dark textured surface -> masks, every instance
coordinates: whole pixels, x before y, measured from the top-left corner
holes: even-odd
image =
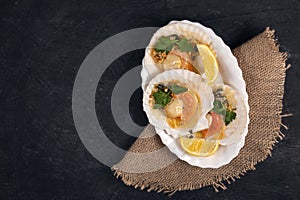
[[[286,135],[285,139],[275,146],[272,157],[257,165],[257,170],[250,172],[229,186],[228,190],[217,193],[210,187],[194,191],[179,192],[170,198],[182,199],[300,199],[300,138],[299,134],[300,94],[300,34],[299,1],[193,1],[129,1],[125,2],[109,1],[21,1],[0,1],[0,94],[1,98],[0,111],[0,199],[170,199],[166,195],[153,192],[140,191],[124,185],[121,181],[114,178],[109,168],[101,164],[88,153],[77,135],[72,118],[71,101],[72,89],[77,71],[87,54],[103,40],[115,34],[132,28],[150,26],[161,26],[173,19],[189,19],[193,21],[199,21],[215,30],[229,46],[233,48],[263,31],[266,26],[270,26],[276,30],[282,50],[290,53],[289,62],[293,65],[287,72],[284,102],[284,113],[294,113],[293,117],[285,118],[284,123],[290,127],[288,131],[282,130]],[[111,83],[115,83],[123,73],[142,61],[143,51],[136,51],[125,55],[112,64],[99,84],[108,92],[112,89]],[[135,138],[124,135],[109,120],[103,122],[110,129],[114,131],[109,138],[117,145],[127,149]],[[146,124],[141,108],[132,106],[141,101],[141,91],[137,90],[131,99],[131,115],[138,124]],[[105,103],[104,96],[97,93],[96,99],[97,113],[102,112],[101,102]],[[115,66],[122,70],[116,73]]]

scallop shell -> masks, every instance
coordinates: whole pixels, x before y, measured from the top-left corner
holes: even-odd
[[[179,137],[180,135],[184,135],[189,134],[189,130],[195,131],[202,130],[208,127],[208,122],[205,116],[213,107],[214,96],[211,89],[203,79],[198,75],[193,72],[187,70],[179,69],[175,69],[173,70],[169,70],[161,73],[152,79],[144,93],[143,100],[143,108],[146,113],[150,123],[154,126],[160,129],[164,130],[175,138]],[[200,99],[201,105],[201,110],[199,114],[199,118],[196,123],[193,127],[180,128],[176,129],[170,127],[166,120],[166,115],[162,114],[163,112],[158,109],[153,109],[151,105],[149,105],[149,98],[155,86],[160,83],[167,83],[171,81],[177,81],[184,85],[188,85],[190,90],[192,90],[196,92]]]
[[[153,59],[151,55],[151,49],[153,49],[156,43],[160,37],[173,35],[175,34],[183,36],[187,38],[196,40],[203,44],[205,44],[209,46],[213,51],[215,53],[212,43],[212,40],[202,27],[196,26],[190,23],[187,23],[183,21],[184,22],[172,22],[165,26],[159,29],[153,36],[150,42],[145,51],[145,56],[143,60],[144,72],[142,73],[147,73],[149,77],[153,77],[160,73],[164,71],[163,68],[162,64],[158,63],[156,63]],[[147,80],[143,80],[142,87],[144,89],[151,78]],[[200,70],[198,69],[198,71],[202,71]]]
[[[218,168],[229,163],[234,158],[237,156],[240,150],[244,145],[246,136],[248,131],[249,117],[249,112],[248,95],[246,91],[246,85],[236,59],[233,55],[230,49],[223,41],[220,37],[215,34],[213,30],[202,25],[196,22],[191,22],[187,20],[181,21],[172,21],[166,26],[173,24],[189,24],[199,31],[199,38],[203,38],[203,43],[208,44],[215,52],[219,66],[219,70],[222,76],[223,82],[237,91],[242,98],[246,110],[245,127],[242,131],[239,141],[226,146],[220,146],[216,153],[209,157],[201,158],[192,156],[185,152],[181,147],[178,140],[167,134],[166,134],[164,130],[155,127],[156,132],[160,136],[162,143],[166,145],[172,153],[174,153],[180,159],[185,161],[191,165],[206,168]],[[145,56],[143,60],[143,67],[141,72],[142,82],[142,88],[145,92],[145,89],[150,80],[156,75],[161,72],[157,67],[151,57],[147,53],[148,48],[155,43],[158,37],[168,33],[168,30],[163,30],[166,28],[160,28],[154,35],[145,51]]]
[[[235,119],[227,125],[225,131],[225,135],[226,137],[224,139],[220,140],[220,144],[226,146],[230,145],[239,141],[244,135],[244,131],[247,125],[247,113],[243,98],[242,97],[236,90],[231,87],[227,85],[223,85],[222,87],[224,91],[225,90],[227,89],[232,96],[233,94],[235,101],[236,99],[236,109],[235,111],[236,115],[236,119]]]

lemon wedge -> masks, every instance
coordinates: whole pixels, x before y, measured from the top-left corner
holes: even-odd
[[[208,46],[203,44],[196,44],[197,48],[200,55],[201,60],[204,67],[204,71],[208,84],[213,84],[217,78],[219,71],[218,63],[214,54]]]
[[[219,147],[219,141],[208,141],[204,139],[200,138],[190,138],[187,136],[181,136],[180,139],[180,143],[182,148],[188,153],[194,156],[202,157],[206,157],[212,155],[216,152]]]

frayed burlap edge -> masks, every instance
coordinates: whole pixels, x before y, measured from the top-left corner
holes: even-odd
[[[176,188],[171,187],[162,185],[158,182],[146,182],[142,179],[138,178],[135,174],[125,173],[121,171],[115,166],[112,167],[112,171],[114,171],[114,176],[121,179],[126,185],[142,190],[147,189],[148,192],[152,191],[168,193],[169,195],[173,195],[177,191],[198,189],[209,185],[213,186],[214,190],[218,192],[220,188],[224,190],[227,189],[226,184],[230,184],[237,179],[239,179],[249,171],[252,170],[256,170],[255,165],[260,162],[264,161],[268,156],[272,156],[272,152],[274,145],[284,138],[284,135],[280,129],[282,127],[287,130],[289,128],[282,123],[282,118],[290,116],[293,114],[283,114],[282,112],[283,104],[282,104],[284,92],[284,86],[286,74],[286,70],[292,66],[289,64],[285,64],[288,57],[288,52],[279,52],[279,44],[277,39],[275,36],[275,30],[271,30],[268,26],[263,33],[266,37],[272,47],[278,54],[278,59],[281,61],[282,65],[280,69],[280,83],[278,86],[279,95],[277,99],[281,102],[278,104],[277,113],[278,118],[277,125],[274,129],[273,135],[273,139],[268,143],[267,152],[265,152],[263,157],[252,160],[251,165],[245,167],[234,173],[229,174],[225,174],[217,176],[212,179],[209,179],[204,182],[200,184],[196,184],[192,183],[188,184],[183,184]]]

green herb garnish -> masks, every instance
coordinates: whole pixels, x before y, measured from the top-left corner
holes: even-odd
[[[179,39],[181,40],[173,39],[173,40],[169,37],[164,37],[164,36],[160,38],[159,37],[158,41],[155,46],[155,50],[158,52],[164,52],[169,53],[172,49],[174,46],[174,45],[178,46],[179,50],[182,52],[194,52],[195,50],[194,46],[190,43],[190,41],[185,38]]]
[[[166,51],[168,53],[171,51],[174,45],[174,44],[178,42],[178,40],[174,39],[175,40],[171,40],[170,37],[160,37],[158,41],[155,46],[155,50],[158,52],[162,52]]]
[[[171,93],[170,89],[168,92],[161,91],[163,90],[158,89],[158,91],[153,93],[153,96],[155,100],[155,104],[153,108],[156,109],[162,108],[166,106],[171,100],[172,96],[171,98]]]
[[[224,119],[226,126],[235,119],[236,119],[236,113],[234,111],[227,109],[226,108],[223,103],[219,100],[215,100],[213,104],[214,104],[214,106],[213,111],[217,114],[221,115],[225,118]]]
[[[155,109],[159,109],[165,107],[161,104],[156,104],[152,107]]]
[[[226,115],[226,109],[223,103],[219,100],[215,100],[213,104],[214,106],[213,111],[217,114],[224,116]]]
[[[187,39],[183,38],[178,42],[175,44],[177,44],[180,51],[183,52],[194,52],[195,50],[191,43],[187,40]]]
[[[158,109],[163,108],[171,101],[172,97],[172,93],[174,94],[178,94],[187,91],[187,88],[179,86],[180,85],[174,84],[173,84],[167,87],[162,84],[159,84],[157,87],[158,91],[154,92],[153,95],[155,101],[155,105],[153,107],[154,109]]]
[[[177,94],[182,93],[187,91],[188,89],[184,87],[182,87],[176,84],[173,84],[169,86],[169,89],[175,94]]]
[[[231,122],[236,118],[236,113],[233,111],[228,110],[226,111],[225,122],[226,126],[227,125]]]

